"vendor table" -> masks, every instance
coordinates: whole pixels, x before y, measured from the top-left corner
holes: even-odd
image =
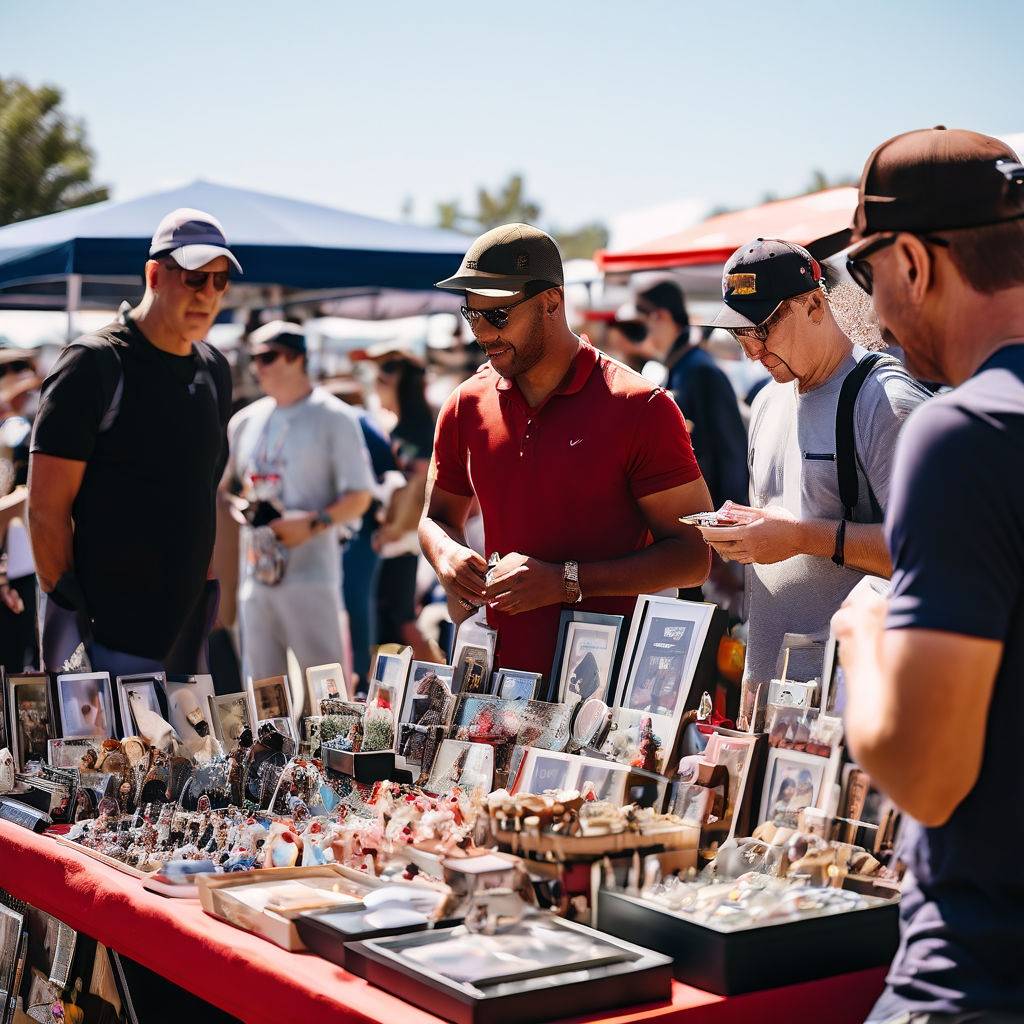
[[[438,1018],[421,1011],[314,955],[290,953],[207,915],[196,900],[167,898],[144,890],[140,881],[53,840],[0,820],[0,887],[249,1024],[281,1024],[287,1020],[382,1024],[439,1024]],[[722,997],[674,982],[671,1002],[575,1019],[606,1024],[724,1024],[824,1018],[835,1024],[861,1022],[882,989],[885,970],[875,969],[735,997]]]

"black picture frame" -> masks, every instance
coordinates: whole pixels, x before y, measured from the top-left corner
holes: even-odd
[[[48,753],[48,740],[60,738],[55,711],[53,691],[53,679],[48,672],[30,671],[28,672],[4,673],[3,682],[8,744],[15,762],[16,771],[23,771],[26,763],[25,757],[26,751],[22,749],[17,718],[17,703],[15,699],[15,687],[30,682],[43,686],[47,713],[46,734],[42,741],[41,760],[45,761]]]
[[[545,700],[555,703],[565,703],[567,695],[562,685],[563,663],[568,654],[566,649],[570,626],[577,624],[610,627],[614,629],[612,662],[608,668],[603,690],[582,695],[581,701],[596,695],[611,707],[615,697],[616,683],[622,658],[625,639],[625,616],[564,609],[560,615],[554,659],[549,677]]]

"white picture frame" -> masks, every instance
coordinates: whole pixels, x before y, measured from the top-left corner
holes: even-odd
[[[444,739],[439,747],[426,782],[422,787],[426,792],[438,795],[448,792],[457,785],[468,793],[479,787],[486,794],[493,790],[494,776],[494,751],[491,745]]]
[[[247,688],[250,693],[257,723],[280,718],[292,719],[293,709],[289,677],[283,674],[249,681]]]
[[[243,690],[234,693],[226,694],[215,694],[209,697],[211,720],[215,736],[221,743],[226,753],[234,749],[239,735],[245,728],[249,728],[255,741],[257,730],[257,719],[251,691]]]
[[[208,674],[196,674],[164,678],[164,687],[168,709],[168,721],[181,741],[193,756],[199,755],[205,757],[211,746],[210,740],[216,738],[210,718],[210,699],[215,693],[212,676]]]
[[[321,707],[322,700],[331,698],[349,700],[349,692],[343,669],[339,662],[308,667],[305,672],[310,711],[309,715],[318,716],[322,714]]]
[[[702,756],[704,761],[725,766],[729,774],[729,787],[726,803],[721,822],[720,830],[728,825],[726,838],[733,838],[736,832],[738,813],[743,804],[746,792],[751,783],[750,776],[754,756],[759,740],[757,735],[747,733],[734,735],[715,732],[710,737]]]
[[[769,820],[795,827],[800,810],[806,807],[827,808],[826,804],[832,801],[832,791],[838,773],[842,749],[837,747],[829,757],[783,748],[769,748],[757,818],[758,825]]]
[[[163,719],[165,713],[161,708],[158,696],[158,687],[164,688],[167,676],[162,671],[153,673],[142,673],[117,676],[115,680],[120,717],[122,738],[139,734],[139,727],[131,709],[130,694],[136,692],[145,693],[145,706]]]
[[[493,673],[491,688],[493,696],[503,699],[516,700],[539,700],[538,692],[543,683],[543,674],[521,670],[500,668]]]
[[[116,730],[112,693],[112,684],[109,672],[91,672],[87,673],[59,673],[56,679],[58,708],[62,738],[113,738]]]
[[[396,721],[403,704],[407,682],[412,662],[412,649],[404,646],[398,651],[378,651],[371,670],[367,692],[367,707],[371,705],[375,699],[378,686],[384,684],[390,687],[394,693],[393,715]]]

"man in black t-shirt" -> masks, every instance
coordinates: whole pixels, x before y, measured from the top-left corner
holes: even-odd
[[[28,510],[31,539],[40,586],[54,606],[42,614],[44,661],[62,660],[73,652],[47,644],[47,627],[66,626],[66,614],[76,614],[92,669],[119,674],[160,669],[180,636],[203,615],[202,598],[214,541],[216,490],[226,461],[231,382],[226,359],[203,340],[220,309],[231,269],[242,272],[217,219],[198,210],[179,209],[165,217],[154,234],[145,268],[145,295],[136,309],[124,305],[116,321],[95,334],[79,338],[64,349],[44,383],[31,446]],[[62,663],[45,665],[59,672]]]
[[[851,753],[912,819],[903,832],[900,855],[908,869],[901,907],[901,942],[883,995],[869,1021],[1024,1021],[1024,972],[1021,968],[1024,908],[1021,856],[1024,839],[1024,569],[1024,476],[1020,471],[1024,440],[1024,166],[1002,142],[976,133],[938,128],[899,135],[876,149],[864,167],[848,265],[852,278],[872,295],[883,336],[902,347],[914,376],[953,385],[954,390],[925,402],[908,420],[898,442],[885,523],[894,568],[888,601],[858,594],[834,618],[847,686],[846,726]]]

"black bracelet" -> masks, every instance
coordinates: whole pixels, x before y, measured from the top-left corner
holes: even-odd
[[[841,519],[837,528],[834,552],[831,559],[836,565],[841,567],[845,565],[844,552],[845,539],[846,519]]]

